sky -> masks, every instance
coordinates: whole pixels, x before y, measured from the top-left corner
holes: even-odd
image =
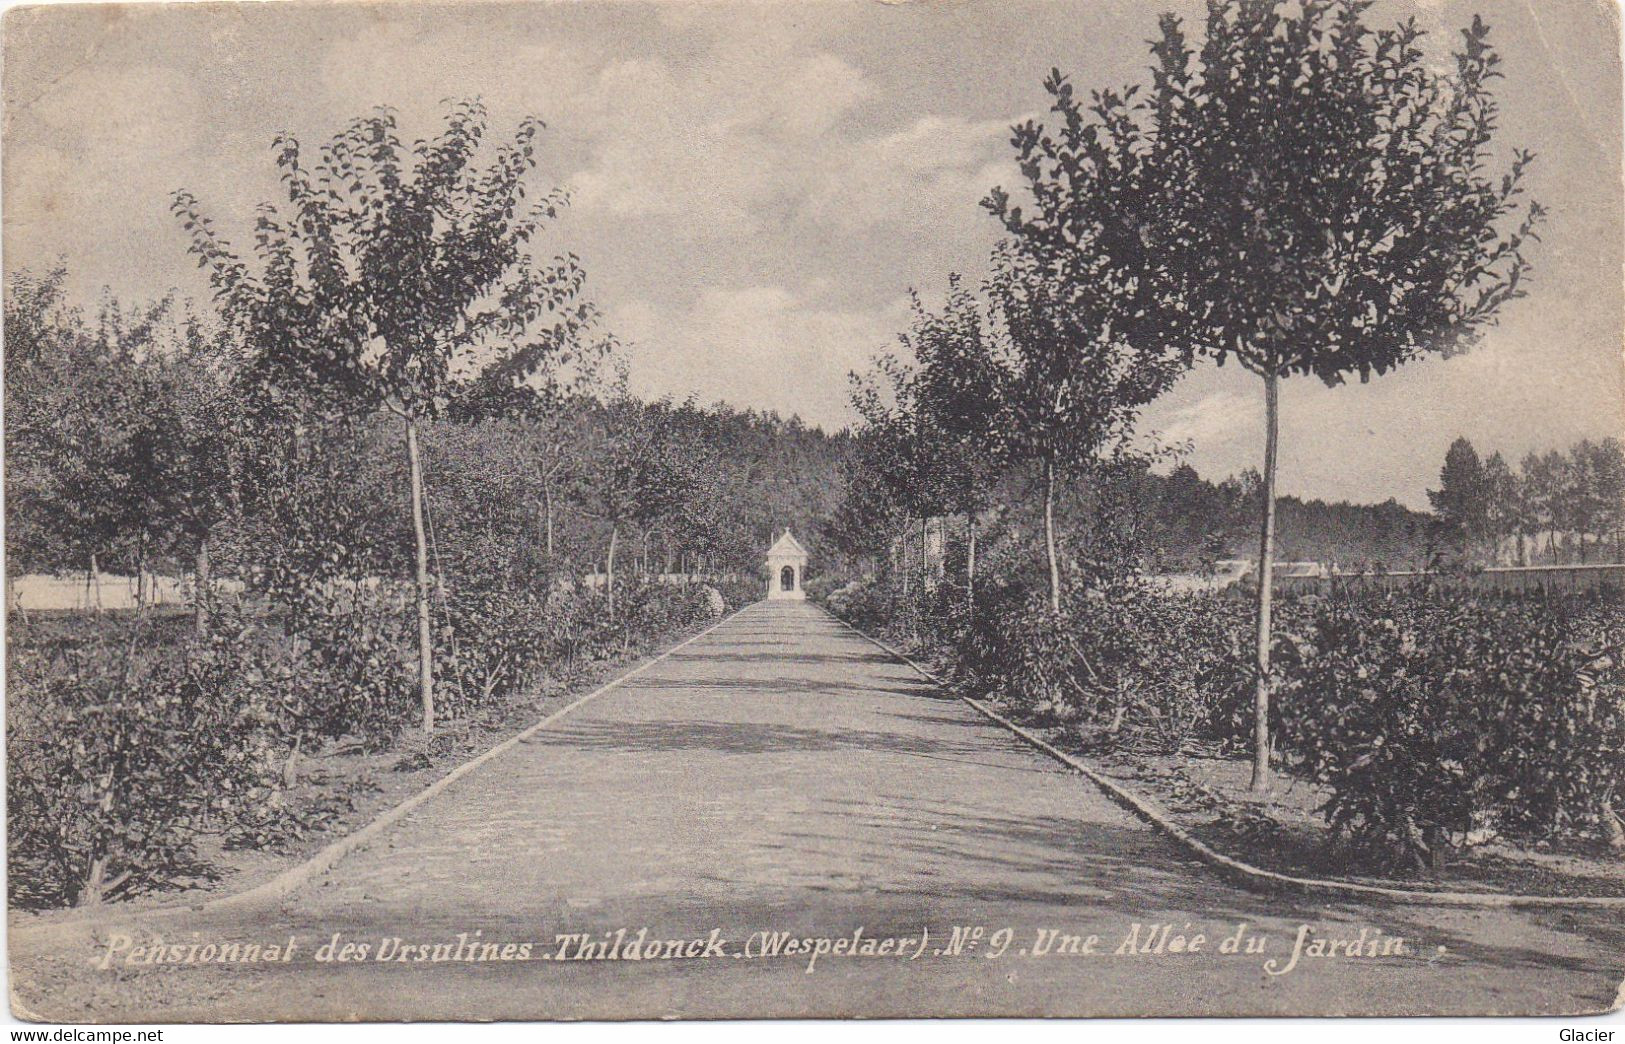
[[[1144,81],[1158,12],[1172,9],[1197,33],[1201,6],[1188,0],[984,0],[577,3],[147,4],[11,8],[4,19],[3,264],[7,274],[67,262],[74,297],[93,305],[104,286],[124,300],[154,299],[172,288],[203,301],[208,291],[168,206],[173,191],[188,189],[244,249],[255,203],[278,196],[270,142],[283,130],[312,145],[379,104],[396,108],[407,137],[432,134],[446,99],[480,96],[499,135],[530,114],[546,120],[537,183],[567,187],[573,202],[541,246],[582,257],[590,292],[626,349],[634,391],[780,411],[832,429],[853,422],[846,375],[897,344],[912,289],[939,301],[950,271],[978,280],[1000,229],[978,203],[994,185],[1015,185],[1010,124],[1045,113],[1042,79],[1055,66],[1089,89]],[[1625,420],[1625,216],[1618,11],[1603,0],[1378,0],[1366,18],[1381,25],[1415,15],[1440,62],[1477,12],[1503,56],[1501,140],[1536,152],[1528,187],[1549,210],[1528,290],[1473,352],[1334,390],[1299,377],[1283,385],[1281,492],[1306,497],[1425,505],[1448,444],[1459,435],[1510,456],[1620,433]],[[1188,462],[1215,479],[1261,463],[1263,388],[1241,370],[1200,365],[1144,414],[1142,430],[1191,446]]]

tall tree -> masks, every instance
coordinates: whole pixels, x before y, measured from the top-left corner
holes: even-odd
[[[93,605],[100,570],[113,556],[132,561],[148,520],[141,472],[146,465],[138,439],[150,422],[150,404],[145,400],[143,369],[172,305],[168,299],[141,308],[125,309],[109,296],[104,300],[94,325],[64,299],[65,268],[39,276],[24,271],[10,279],[5,304],[5,355],[7,554],[10,567],[83,570]]]
[[[541,121],[527,118],[511,139],[486,153],[486,110],[476,101],[452,105],[439,134],[406,147],[388,108],[358,119],[320,148],[312,164],[298,141],[285,133],[275,141],[276,165],[286,191],[286,209],[262,203],[255,226],[257,273],[233,252],[190,193],[178,192],[172,204],[229,320],[238,325],[254,356],[250,371],[268,398],[284,400],[301,393],[341,411],[387,411],[398,419],[409,468],[408,490],[415,543],[420,696],[424,731],[434,729],[434,660],[430,615],[431,584],[419,439],[421,427],[471,399],[503,401],[530,393],[552,368],[570,363],[587,344],[597,313],[582,297],[584,273],[573,254],[538,262],[530,244],[566,201],[556,190],[526,207]]]
[[[1569,449],[1567,470],[1568,488],[1565,498],[1569,527],[1576,533],[1580,563],[1588,561],[1587,536],[1592,536],[1600,548],[1613,528],[1618,513],[1622,479],[1621,472],[1625,465],[1617,438],[1599,442],[1583,439]]]
[[[897,506],[880,469],[871,463],[881,457],[881,452],[873,445],[879,437],[872,429],[864,429],[859,436],[856,454],[840,476],[841,499],[817,529],[827,548],[826,555],[839,555],[845,565],[860,573],[869,565],[884,559],[898,525]]]
[[[1558,563],[1557,533],[1564,520],[1564,502],[1567,486],[1567,461],[1560,452],[1553,450],[1542,454],[1529,453],[1521,462],[1519,476],[1525,502],[1528,507],[1531,530],[1537,536],[1544,531],[1546,538],[1548,564]]]
[[[1473,548],[1489,531],[1489,490],[1485,468],[1472,444],[1465,437],[1457,437],[1449,447],[1440,473],[1439,488],[1427,490],[1429,502],[1449,540],[1463,550]]]
[[[147,360],[142,373],[143,417],[134,444],[145,525],[142,543],[172,549],[193,563],[195,633],[206,636],[212,590],[212,545],[217,529],[238,506],[238,482],[243,419],[234,379],[237,362],[235,346],[223,331],[208,331],[196,316],[186,316],[175,345]],[[146,554],[137,562],[138,582]]]
[[[996,252],[988,293],[1008,341],[1002,415],[1009,459],[1035,464],[1041,478],[1050,608],[1059,613],[1064,590],[1055,518],[1056,495],[1067,480],[1116,448],[1131,434],[1140,409],[1170,388],[1191,363],[1191,340],[1177,310],[1158,307],[1170,294],[1173,275],[1158,252],[1150,249],[1147,228],[1164,204],[1156,179],[1161,175],[1155,141],[1130,116],[1129,103],[1135,92],[1097,94],[1086,104],[1059,71],[1052,71],[1045,85],[1062,125],[1053,131],[1031,120],[1015,127],[1012,134],[1028,206],[998,188],[983,202],[1011,236]]]
[[[864,376],[853,374],[852,403],[864,420],[864,461],[889,503],[895,507],[900,530],[898,566],[905,594],[909,587],[911,530],[918,526],[920,571],[923,583],[926,551],[925,530],[926,520],[946,514],[950,497],[945,482],[950,446],[949,435],[939,427],[941,417],[923,403],[921,374],[917,364],[887,353],[876,360],[873,372]]]
[[[1513,472],[1500,452],[1494,452],[1483,463],[1486,536],[1488,544],[1488,562],[1492,565],[1502,562],[1502,549],[1508,539],[1514,539],[1517,543],[1515,562],[1523,564],[1523,551],[1520,533],[1523,522],[1524,507],[1521,502],[1519,485]]]
[[[1614,542],[1614,562],[1625,562],[1625,549],[1621,549],[1625,536],[1625,447],[1617,437],[1607,437],[1594,445],[1593,465],[1598,499],[1599,537],[1611,536]]]
[[[950,276],[946,305],[940,313],[926,309],[917,293],[911,293],[913,316],[910,329],[899,337],[908,359],[883,355],[870,375],[854,378],[853,403],[866,421],[865,460],[879,486],[855,487],[861,494],[884,487],[892,504],[921,524],[921,560],[924,564],[924,520],[955,513],[966,517],[966,598],[973,603],[977,518],[986,505],[990,483],[1001,465],[1001,425],[1005,372],[995,350],[981,304],[956,275]]]
[[[597,431],[579,475],[577,492],[610,531],[604,553],[606,614],[613,619],[616,611],[616,568],[622,540],[636,531],[648,532],[652,527],[672,517],[693,499],[698,477],[706,467],[696,452],[698,447],[677,428],[667,403],[644,404],[623,393],[597,411]]]
[[[1177,17],[1162,18],[1149,96],[1135,106],[1128,96],[1097,95],[1092,122],[1057,77],[1050,84],[1071,135],[1135,142],[1142,205],[1114,226],[1116,252],[1148,288],[1146,325],[1178,330],[1219,363],[1234,360],[1262,380],[1266,417],[1256,616],[1253,789],[1270,789],[1270,658],[1280,381],[1293,374],[1313,374],[1330,385],[1387,372],[1420,355],[1463,352],[1520,290],[1525,246],[1542,211],[1533,203],[1518,216],[1528,153],[1517,151],[1504,175],[1488,170],[1498,111],[1489,86],[1501,73],[1484,24],[1475,17],[1449,72],[1438,72],[1420,47],[1422,32],[1413,21],[1378,31],[1362,22],[1370,0],[1210,0],[1201,51],[1190,46]]]
[[[980,302],[956,275],[950,276],[946,304],[939,314],[925,309],[917,294],[912,295],[914,318],[910,331],[903,336],[903,343],[912,353],[919,367],[916,407],[929,417],[925,426],[933,433],[936,482],[947,511],[965,516],[966,524],[965,588],[967,607],[975,604],[976,554],[980,516],[988,504],[992,484],[1002,465],[1002,445],[1007,373],[1000,360]]]

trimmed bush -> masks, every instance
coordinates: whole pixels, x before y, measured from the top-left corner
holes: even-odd
[[[56,640],[73,628],[52,628],[40,650],[13,649],[8,725],[9,870],[14,904],[41,907],[119,899],[211,873],[196,856],[200,833],[215,832],[230,846],[277,848],[333,818],[331,803],[301,804],[287,799],[295,759],[334,741],[371,750],[385,749],[417,715],[411,623],[396,592],[387,585],[329,584],[308,588],[280,617],[268,621],[228,606],[216,612],[207,641],[188,639],[149,649],[136,640],[143,632],[132,622],[129,641]],[[612,621],[598,592],[508,584],[463,582],[437,615],[441,675],[437,689],[447,722],[496,710],[544,669],[565,674],[675,636],[716,618],[722,596],[714,587],[627,582]]]

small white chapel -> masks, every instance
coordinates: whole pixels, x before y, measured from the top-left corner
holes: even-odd
[[[805,600],[802,580],[808,556],[806,551],[793,536],[787,528],[767,552],[766,561],[768,576],[767,599],[772,600]]]

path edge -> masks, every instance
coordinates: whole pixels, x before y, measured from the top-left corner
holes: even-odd
[[[1272,893],[1282,892],[1355,899],[1380,898],[1399,903],[1482,908],[1571,908],[1625,909],[1625,897],[1578,896],[1574,897],[1509,893],[1483,893],[1431,891],[1298,876],[1266,870],[1216,850],[1177,824],[1156,802],[1125,787],[1001,715],[981,701],[966,695],[954,696],[985,717],[1082,776],[1113,801],[1162,832],[1225,879],[1257,891]],[[887,643],[854,626],[823,606],[819,606],[829,617],[905,665],[945,692],[943,679]]]
[[[15,938],[48,938],[54,934],[114,924],[126,925],[178,915],[241,909],[280,899],[340,863],[459,780],[527,740],[551,724],[597,698],[608,693],[710,633],[754,603],[746,603],[701,630],[599,686],[479,754],[455,766],[439,779],[379,814],[359,828],[328,843],[307,858],[253,887],[186,905],[154,907],[119,914],[115,906],[104,907],[82,917],[41,924],[7,925],[8,951]]]

